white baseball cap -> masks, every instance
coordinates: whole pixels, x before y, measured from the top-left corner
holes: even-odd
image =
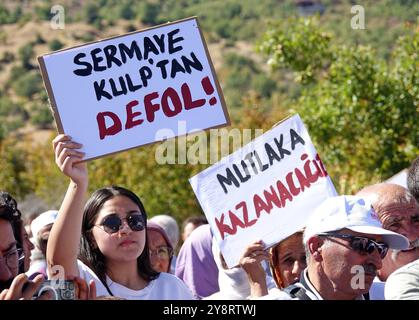
[[[51,210],[44,212],[41,214],[31,222],[31,229],[33,237],[36,238],[40,230],[44,227],[55,222],[58,212],[57,210]]]
[[[378,235],[382,236],[383,242],[387,243],[390,248],[402,250],[409,248],[409,242],[407,238],[402,235],[389,230],[383,229],[380,221],[370,202],[360,197],[343,195],[326,199],[313,213],[307,222],[304,234],[304,243],[307,243],[308,239],[315,235],[327,232],[337,231],[343,229],[348,229],[360,233]]]

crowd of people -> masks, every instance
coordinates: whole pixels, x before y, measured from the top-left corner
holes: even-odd
[[[78,143],[62,133],[53,140],[56,163],[62,173],[71,180],[59,210],[49,210],[39,215],[26,226],[16,200],[6,191],[0,192],[0,300],[34,299],[46,301],[55,297],[48,289],[39,294],[39,289],[46,280],[61,277],[76,284],[75,299],[182,300],[201,299],[348,300],[419,299],[419,157],[413,161],[408,171],[407,188],[395,184],[383,183],[366,186],[354,195],[343,195],[329,198],[313,211],[302,230],[298,230],[269,249],[262,240],[256,239],[248,245],[242,254],[239,265],[228,269],[210,226],[204,216],[192,216],[184,221],[180,230],[175,219],[169,215],[160,215],[150,218],[140,198],[133,192],[120,186],[109,186],[96,190],[85,202],[88,186],[88,170]]]

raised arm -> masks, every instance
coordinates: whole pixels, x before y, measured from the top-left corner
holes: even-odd
[[[251,298],[254,298],[264,296],[268,294],[268,291],[266,281],[266,274],[261,264],[262,260],[269,260],[269,253],[264,250],[263,242],[260,240],[249,245],[245,250],[240,260],[240,266],[244,269],[247,274],[250,287],[251,291]]]
[[[53,141],[53,145],[55,153],[55,161],[61,171],[70,178],[70,183],[67,191],[61,206],[56,220],[53,225],[49,238],[47,248],[47,261],[50,274],[54,274],[52,268],[55,264],[63,267],[65,272],[65,276],[79,276],[77,265],[77,260],[81,235],[81,229],[85,194],[87,190],[88,183],[87,164],[79,162],[85,154],[77,150],[82,146],[74,141],[68,136],[61,134],[56,137]]]

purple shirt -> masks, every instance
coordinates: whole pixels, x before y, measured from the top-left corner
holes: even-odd
[[[197,299],[201,299],[219,291],[218,278],[218,269],[212,253],[212,233],[209,225],[207,224],[201,226],[194,230],[181,247],[177,260],[175,275],[184,281]]]

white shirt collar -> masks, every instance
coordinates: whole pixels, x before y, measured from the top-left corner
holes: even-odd
[[[303,273],[304,279],[305,277],[305,282],[310,291],[306,292],[311,297],[310,293],[316,297],[316,300],[324,300],[320,294],[315,288],[308,277],[308,269],[306,268]],[[359,295],[355,300],[365,300],[363,295]]]

